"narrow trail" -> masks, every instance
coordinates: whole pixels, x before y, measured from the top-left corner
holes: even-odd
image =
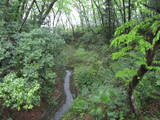
[[[50,120],[60,120],[61,118],[64,114],[66,112],[69,110],[71,103],[72,105],[73,99],[70,88],[70,80],[72,75],[72,71],[68,70],[66,70],[66,75],[64,81],[64,90],[66,97],[66,101],[64,105],[63,103],[63,105],[56,113],[53,119]]]

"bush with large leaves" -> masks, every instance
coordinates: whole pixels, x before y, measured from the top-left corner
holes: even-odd
[[[18,78],[15,73],[11,73],[4,78],[3,83],[0,83],[0,98],[3,98],[3,105],[7,107],[15,108],[19,110],[20,110],[22,106],[25,109],[32,109],[33,107],[33,105],[37,105],[38,104],[40,100],[40,96],[37,94],[40,92],[38,92],[40,85],[39,83],[35,81],[30,83],[27,83],[25,78]]]
[[[5,106],[20,109],[23,107],[25,109],[31,109],[34,105],[39,103],[39,98],[45,96],[50,96],[50,94],[54,90],[55,84],[55,79],[56,75],[54,71],[53,71],[56,65],[59,58],[58,56],[59,56],[62,50],[64,45],[64,41],[56,32],[52,32],[49,30],[42,28],[44,29],[36,29],[28,33],[24,33],[20,34],[20,38],[19,38],[15,48],[14,49],[12,54],[12,58],[9,63],[12,63],[13,69],[11,69],[7,72],[5,72],[4,76],[0,78],[2,79],[0,85],[0,99]],[[8,90],[8,86],[12,86],[12,88]],[[2,68],[2,73],[4,73],[3,69],[3,65]],[[9,96],[10,97],[5,97],[5,96]],[[32,94],[29,93],[32,92]]]

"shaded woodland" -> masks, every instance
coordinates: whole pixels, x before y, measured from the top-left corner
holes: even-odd
[[[41,120],[43,119],[48,120],[53,118],[44,118],[44,116],[51,116],[48,114],[54,114],[57,110],[64,102],[65,98],[63,86],[65,73],[65,69],[72,69],[73,73],[70,87],[74,100],[69,111],[64,114],[62,120],[160,120],[160,28],[160,0],[0,0],[0,120]]]

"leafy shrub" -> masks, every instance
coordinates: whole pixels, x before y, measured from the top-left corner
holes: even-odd
[[[75,52],[73,57],[74,57],[77,62],[79,62],[84,63],[82,62],[87,62],[88,64],[93,63],[95,62],[98,56],[97,56],[96,52],[92,51],[87,51],[83,48],[78,48]]]
[[[78,66],[75,68],[74,75],[74,79],[75,83],[80,89],[80,91],[83,91],[83,89],[87,89],[89,90],[94,89],[91,87],[99,85],[100,83],[104,82],[102,71],[103,71],[102,66],[102,65],[101,61],[99,61],[95,62],[93,65],[87,66]]]
[[[122,112],[117,110],[116,109],[116,104],[121,102],[121,104],[123,104],[123,100],[122,102],[119,97],[124,94],[123,93],[123,92],[111,87],[103,86],[99,86],[101,87],[97,87],[97,89],[88,94],[84,96],[80,96],[75,99],[71,109],[69,113],[68,113],[64,116],[64,120],[67,118],[68,119],[72,118],[81,119],[85,119],[85,115],[90,115],[96,120],[110,119],[113,120],[119,118],[122,120],[123,116],[124,116]],[[114,108],[115,110],[113,110]]]
[[[158,72],[151,72],[149,73],[145,76],[143,82],[142,80],[137,88],[137,91],[135,93],[136,98],[138,107],[142,109],[143,109],[144,106],[146,106],[146,104],[150,104],[146,102],[148,101],[148,102],[150,101],[160,99],[159,93],[160,87],[159,80],[160,82],[160,77]]]
[[[76,84],[80,89],[81,91],[83,88],[87,88],[90,89],[90,86],[92,89],[92,85],[95,81],[96,83],[97,77],[96,76],[96,72],[92,67],[84,66],[86,67],[81,67],[75,70],[74,75],[74,79]]]
[[[77,49],[71,46],[66,46],[64,50],[63,51],[63,55],[67,65],[71,67],[75,67],[81,65],[81,64],[85,65],[83,64],[87,65],[92,64],[96,61],[97,61],[98,57],[98,54],[94,51],[88,51],[83,48],[79,48]]]
[[[72,107],[73,111],[76,111],[76,115],[77,114],[84,112],[84,114],[89,107],[88,101],[85,100],[81,98],[76,98],[76,100],[74,100],[74,103]]]
[[[55,82],[54,80],[56,76],[56,75],[53,71],[54,68],[58,60],[57,58],[60,54],[62,49],[63,49],[64,42],[62,38],[56,33],[52,33],[52,32],[46,29],[36,29],[28,33],[23,33],[19,42],[19,46],[17,48],[18,59],[17,64],[19,64],[20,63],[22,67],[21,66],[20,73],[27,78],[29,82],[30,81],[38,80],[42,87],[41,93],[47,95],[49,91],[49,88],[53,88],[51,89],[53,90]]]
[[[93,50],[96,46],[100,46],[104,44],[106,40],[105,36],[103,34],[90,32],[86,31],[83,35],[83,36],[79,38],[78,45],[81,46],[82,46],[87,49]]]
[[[24,33],[20,34],[17,44],[14,49],[11,43],[4,47],[8,47],[6,48],[1,48],[1,51],[3,51],[7,54],[2,55],[1,59],[0,60],[5,61],[3,62],[8,64],[1,64],[1,68],[0,70],[1,74],[0,76],[1,76],[0,99],[5,106],[18,109],[18,110],[23,108],[25,109],[29,109],[33,108],[34,105],[38,105],[40,100],[40,97],[50,97],[55,87],[55,79],[56,75],[53,71],[57,64],[59,64],[59,57],[63,48],[65,43],[64,41],[58,33],[42,28],[43,29],[36,29],[28,33]],[[2,43],[1,41],[1,45],[3,45]]]
[[[40,84],[39,85],[36,81],[32,82],[29,85],[26,81],[26,79],[22,78],[17,78],[16,74],[14,73],[10,73],[12,74],[9,74],[4,78],[3,83],[0,83],[0,98],[3,98],[3,104],[4,106],[14,108],[20,110],[21,108],[28,109],[32,109],[33,107],[33,105],[38,105],[40,100],[39,92]]]

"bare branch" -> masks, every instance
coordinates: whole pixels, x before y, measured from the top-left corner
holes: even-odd
[[[43,15],[41,19],[40,19],[38,24],[41,25],[44,21],[51,10],[53,6],[57,0],[52,0],[52,1],[49,6],[45,13]]]
[[[35,3],[37,8],[39,12],[40,14],[41,12],[41,11],[36,0],[35,1]]]
[[[17,30],[20,32],[24,24],[25,24],[28,17],[33,6],[35,2],[35,0],[33,0],[29,8],[28,7],[28,11],[26,13],[25,18],[24,18],[22,23],[19,29]]]

